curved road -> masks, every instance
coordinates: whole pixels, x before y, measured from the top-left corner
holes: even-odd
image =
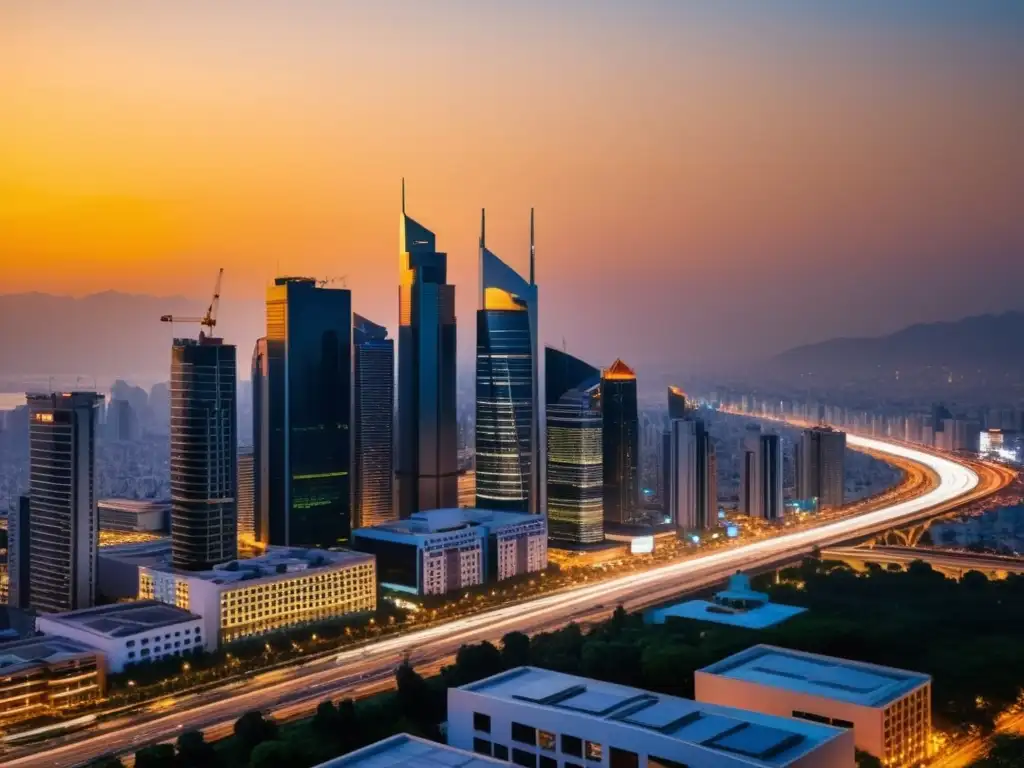
[[[939,482],[923,495],[857,516],[724,550],[535,599],[376,642],[368,647],[341,652],[335,659],[321,659],[171,702],[162,714],[134,714],[105,721],[89,731],[10,752],[3,764],[9,768],[71,768],[102,754],[130,753],[146,744],[173,739],[184,730],[202,729],[212,736],[230,733],[230,724],[247,710],[260,709],[287,715],[308,711],[324,698],[358,695],[388,686],[392,670],[406,653],[412,653],[417,665],[434,664],[452,654],[463,643],[497,639],[512,629],[531,633],[560,627],[572,620],[604,614],[618,603],[634,606],[670,598],[682,592],[717,583],[739,569],[762,568],[791,561],[816,548],[834,545],[920,517],[936,514],[1005,486],[1005,480],[994,475],[983,478],[969,465],[903,445],[848,434],[850,447],[862,448],[917,462],[933,470]]]

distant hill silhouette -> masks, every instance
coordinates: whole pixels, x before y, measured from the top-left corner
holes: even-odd
[[[777,371],[786,369],[790,372],[841,375],[854,372],[861,373],[874,369],[912,371],[928,368],[946,368],[954,371],[1019,372],[1024,368],[1024,312],[1014,311],[1001,314],[969,317],[958,321],[918,324],[886,336],[863,338],[840,338],[794,348],[774,357],[770,366]]]

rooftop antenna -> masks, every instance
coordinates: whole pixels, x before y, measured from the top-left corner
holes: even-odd
[[[485,229],[485,208],[481,208],[481,226],[479,244],[480,253],[479,254],[479,275],[480,305],[481,309],[486,308],[486,292],[484,270]]]
[[[534,225],[534,210],[531,206],[530,213],[530,284],[535,286],[535,248]]]

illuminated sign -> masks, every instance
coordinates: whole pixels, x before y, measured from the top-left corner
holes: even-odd
[[[739,533],[738,527],[735,525],[729,525],[726,529],[726,535],[730,538],[734,538],[738,537]]]
[[[649,554],[653,552],[654,548],[654,536],[640,536],[642,537],[633,538],[630,542],[630,552],[635,555],[640,554]]]
[[[51,423],[54,421],[54,417],[52,413],[35,413],[34,416],[34,420],[38,422],[47,423]]]

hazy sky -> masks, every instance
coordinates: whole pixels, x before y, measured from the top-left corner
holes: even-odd
[[[78,295],[107,289],[207,297],[217,266],[225,266],[225,295],[256,298],[276,272],[348,277],[357,310],[393,327],[397,318],[397,227],[400,177],[407,177],[409,212],[436,232],[457,286],[460,325],[472,329],[479,208],[488,207],[488,244],[516,267],[526,266],[529,206],[536,206],[543,337],[603,362],[618,354],[641,362],[669,358],[702,364],[834,335],[885,332],[909,323],[1024,305],[1024,3],[949,0],[770,3],[596,0],[174,2],[71,0],[0,5],[0,293],[37,290]]]

